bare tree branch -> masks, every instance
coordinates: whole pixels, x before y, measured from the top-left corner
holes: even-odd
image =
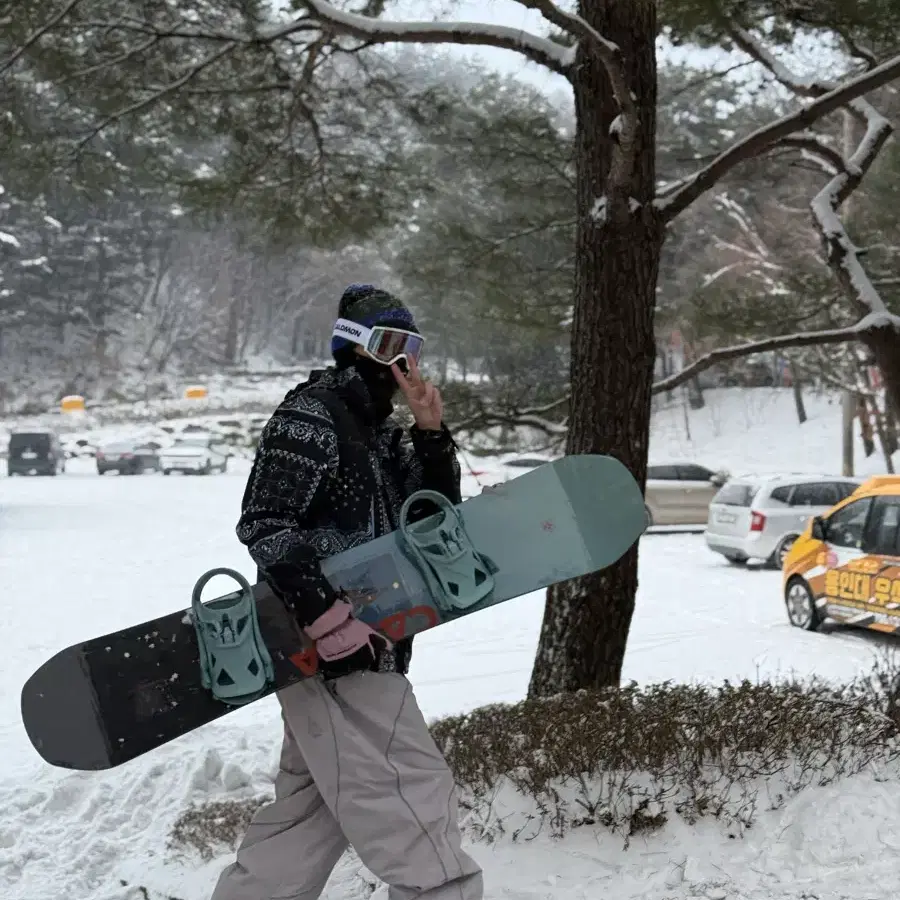
[[[779,141],[777,145],[801,150],[805,158],[813,158],[820,168],[828,174],[833,175],[844,170],[845,162],[839,151],[832,147],[816,134],[804,132],[799,134],[786,136]]]
[[[387,21],[340,10],[324,0],[302,0],[310,15],[337,32],[375,43],[413,43],[426,44],[445,43],[490,46],[511,50],[567,78],[575,62],[575,49],[563,47],[550,40],[519,29],[485,23],[463,22]],[[290,35],[294,28],[294,23],[268,32],[263,38],[266,42]]]
[[[652,387],[653,394],[671,390],[690,380],[703,371],[717,364],[755,354],[769,351],[820,345],[842,343],[859,339],[862,331],[867,330],[859,324],[847,328],[779,336],[714,350],[702,356],[680,371],[655,383]]]
[[[121,53],[116,56],[79,70],[64,79],[63,83],[88,76],[95,73],[121,64],[153,48],[162,38],[154,36],[146,41]]]
[[[9,70],[16,62],[20,58],[47,33],[62,21],[83,0],[71,0],[57,14],[52,17],[25,40],[0,67],[0,76]]]
[[[181,76],[173,81],[158,87],[146,97],[111,114],[91,129],[89,133],[78,142],[73,151],[73,155],[79,154],[82,149],[99,134],[112,124],[126,117],[134,114],[158,102],[161,98],[178,90],[186,85],[204,70],[220,61],[236,49],[236,45],[228,43],[219,48],[215,53],[211,54],[193,66]]]
[[[673,219],[738,165],[765,152],[782,139],[808,127],[826,115],[848,104],[859,97],[900,77],[900,55],[871,70],[850,79],[838,87],[825,93],[797,112],[783,117],[760,129],[733,145],[691,176],[665,188],[654,202],[666,222]]]
[[[502,238],[490,242],[486,249],[472,257],[472,262],[477,262],[492,254],[508,244],[529,236],[557,229],[574,227],[578,224],[576,219],[548,221],[509,234]]]
[[[556,422],[546,419],[547,415],[565,407],[569,403],[570,393],[543,405],[519,410],[514,408],[504,412],[486,409],[479,401],[476,413],[463,421],[452,425],[452,431],[456,433],[483,429],[499,425],[518,427],[528,426],[542,431],[546,434],[556,436],[565,436],[567,429],[565,422]]]

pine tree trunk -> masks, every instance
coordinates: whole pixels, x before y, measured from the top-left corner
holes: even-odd
[[[900,332],[891,327],[873,329],[862,337],[863,342],[871,352],[875,362],[881,373],[886,395],[886,407],[891,408],[900,419]]]
[[[610,128],[618,112],[604,67],[590,49],[582,46],[574,86],[577,121],[577,236],[573,335],[571,349],[571,414],[566,453],[604,453],[622,460],[643,486],[646,476],[653,371],[656,351],[653,328],[657,275],[664,230],[652,205],[655,189],[656,13],[654,0],[580,0],[579,13],[586,21],[621,48],[640,115],[637,158],[631,183],[622,190],[610,190],[608,182],[612,152]],[[529,693],[530,697],[618,684],[632,615],[637,584],[637,547],[633,548],[615,565],[594,575],[553,586],[548,597]]]

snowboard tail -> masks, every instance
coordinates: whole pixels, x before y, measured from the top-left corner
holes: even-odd
[[[428,498],[442,506],[442,512],[410,525],[401,517],[400,529],[322,561],[322,571],[330,583],[347,594],[356,616],[395,642],[504,601],[614,564],[638,539],[646,527],[643,493],[624,465],[608,456],[565,456],[454,506],[439,495]],[[227,666],[208,652],[216,639],[205,640],[203,626],[216,635],[214,611],[246,609],[248,583],[236,572],[242,588],[198,607],[199,593],[212,573],[198,581],[194,607],[68,647],[46,661],[25,683],[21,697],[23,723],[33,746],[48,763],[65,768],[95,770],[111,768],[142,755],[240,707],[317,674],[316,649],[264,581],[251,587],[260,653],[239,658],[256,659],[252,694],[241,697],[241,677],[213,684]],[[249,628],[254,623],[235,624],[242,616],[237,611],[228,621],[228,628]],[[256,677],[268,658],[264,679]]]

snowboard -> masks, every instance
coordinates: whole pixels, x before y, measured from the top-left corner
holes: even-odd
[[[102,770],[119,766],[250,703],[317,673],[316,649],[264,581],[251,586],[239,572],[216,568],[196,582],[190,608],[73,645],[55,654],[30,676],[21,692],[21,713],[26,732],[41,758],[54,766],[79,770]],[[394,642],[550,585],[605,568],[618,560],[639,539],[647,524],[642,491],[628,470],[616,459],[600,455],[574,455],[546,464],[455,505],[439,494],[422,490],[406,501],[396,531],[323,560],[321,570],[332,586],[345,592],[357,616]],[[225,573],[238,581],[239,589],[205,603],[200,596],[211,577]],[[409,509],[428,499],[440,510],[411,523]],[[478,630],[477,617],[467,627]]]

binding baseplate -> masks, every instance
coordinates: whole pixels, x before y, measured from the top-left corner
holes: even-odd
[[[411,495],[401,507],[398,529],[402,545],[421,572],[439,609],[446,613],[468,610],[486,598],[494,588],[494,573],[497,569],[488,557],[475,549],[467,534],[461,517],[456,507],[441,493],[430,490],[420,490]],[[413,524],[406,522],[413,503],[424,500],[430,501],[439,507],[437,523],[431,524],[434,516]]]
[[[219,700],[230,705],[239,706],[257,699],[274,679],[274,668],[272,658],[261,637],[255,599],[249,582],[237,571],[227,568],[216,568],[206,572],[197,582],[192,593],[192,617],[199,645],[202,685]],[[209,581],[217,575],[226,575],[238,582],[241,591],[206,603],[201,602],[202,591]]]

